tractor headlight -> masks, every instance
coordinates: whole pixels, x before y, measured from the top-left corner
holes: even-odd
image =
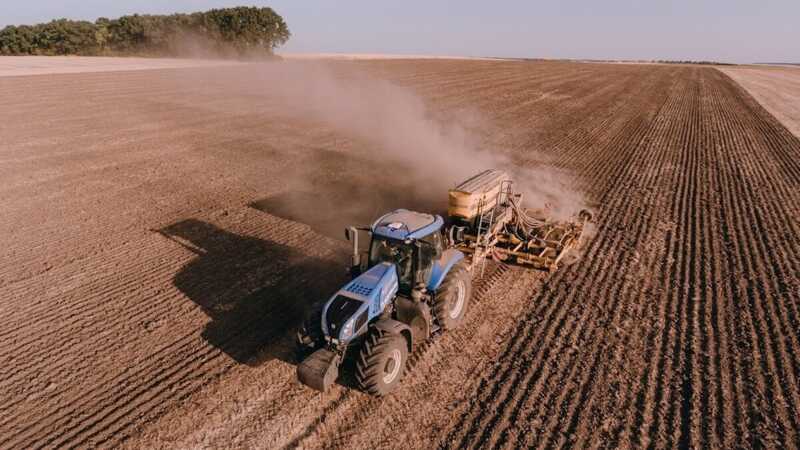
[[[354,330],[355,316],[349,319],[342,328],[340,335],[340,340],[344,341],[348,339],[352,336]]]

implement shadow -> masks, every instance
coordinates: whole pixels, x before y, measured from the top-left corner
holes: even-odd
[[[291,247],[275,242],[229,232],[209,223],[189,218],[156,231],[198,255],[177,273],[173,280],[174,285],[201,308],[211,320],[201,334],[205,340],[240,363],[256,366],[275,358],[296,365],[292,336],[310,306],[335,290],[345,279],[343,262],[310,257]]]

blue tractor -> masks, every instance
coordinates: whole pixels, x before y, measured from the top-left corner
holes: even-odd
[[[297,368],[298,380],[315,389],[325,392],[338,378],[339,366],[348,353],[356,352],[355,373],[358,384],[365,391],[378,397],[387,394],[397,387],[403,376],[409,355],[417,345],[431,338],[434,334],[456,328],[462,323],[471,298],[471,283],[470,268],[462,252],[453,248],[445,248],[444,221],[440,216],[400,209],[381,216],[368,228],[349,228],[344,232],[353,245],[351,280],[323,304],[315,308],[298,333],[298,345],[304,358]],[[368,249],[361,250],[359,235],[369,240]]]

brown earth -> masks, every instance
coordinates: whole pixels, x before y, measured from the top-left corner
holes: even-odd
[[[64,56],[1,56],[0,61],[0,77],[11,76],[42,75],[68,73],[80,73],[141,70],[198,67],[212,67],[242,64],[234,61],[193,59],[129,57],[86,57]]]
[[[743,87],[796,136],[800,137],[800,67],[750,66],[733,66],[720,69]]]
[[[376,210],[421,204],[403,192],[403,182],[369,156],[369,143],[311,120],[284,115],[253,85],[232,92],[221,83],[189,83],[205,70],[209,79],[236,80],[253,66],[0,78],[0,200],[0,283],[2,319],[0,349],[0,448],[59,446],[334,448],[641,446],[668,448],[797,447],[800,431],[800,237],[800,142],[729,77],[711,67],[429,60],[338,63],[414,89],[439,118],[469,106],[492,123],[482,135],[485,147],[503,149],[520,165],[537,165],[542,152],[557,166],[574,173],[596,207],[599,228],[583,259],[552,276],[493,264],[479,283],[466,325],[418,351],[401,390],[380,401],[351,388],[347,376],[326,395],[311,391],[296,382],[291,338],[305,307],[335,290],[342,281],[347,247],[339,238],[340,221],[368,219]],[[322,191],[328,206],[302,212],[291,207]],[[337,216],[338,205],[366,198],[364,211]],[[291,188],[298,173],[311,179],[311,192]],[[370,191],[387,187],[400,194],[369,197]]]

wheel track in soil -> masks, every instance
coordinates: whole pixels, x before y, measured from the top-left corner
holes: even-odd
[[[688,429],[690,408],[691,376],[693,361],[692,341],[694,337],[694,316],[692,311],[696,302],[694,273],[690,265],[697,257],[696,240],[697,220],[694,204],[698,197],[698,185],[697,130],[693,127],[687,126],[688,133],[683,133],[678,143],[680,149],[679,166],[683,174],[677,186],[675,199],[672,204],[672,216],[676,227],[674,236],[670,236],[668,245],[672,250],[672,262],[666,270],[670,281],[666,287],[665,291],[670,303],[675,305],[674,314],[675,327],[667,343],[667,351],[664,356],[668,358],[669,370],[660,378],[668,383],[666,389],[663,383],[660,388],[667,390],[668,394],[662,397],[658,403],[657,419],[666,416],[665,420],[672,434],[664,436],[666,447],[680,446],[684,449],[688,443]],[[689,119],[696,114],[699,92],[693,82],[691,88],[691,104],[687,115]],[[680,391],[680,395],[672,394]]]
[[[688,261],[695,259],[695,253],[690,253],[688,258],[684,258],[683,247],[690,247],[689,252],[694,252],[684,229],[695,227],[695,222],[687,211],[687,202],[692,198],[696,198],[698,185],[695,181],[697,177],[697,164],[694,155],[696,148],[697,91],[696,86],[691,85],[691,97],[685,104],[684,110],[675,114],[678,118],[682,116],[686,118],[686,123],[677,123],[675,127],[686,129],[685,133],[679,133],[679,140],[674,145],[681,150],[676,155],[675,167],[682,168],[672,182],[674,193],[670,207],[670,223],[676,224],[665,237],[665,254],[670,255],[660,268],[666,276],[661,278],[663,295],[657,301],[665,306],[659,314],[668,322],[670,317],[676,317],[674,326],[664,326],[660,340],[656,340],[656,335],[650,334],[647,347],[657,346],[658,357],[651,360],[658,365],[649,364],[648,370],[651,374],[656,366],[662,375],[655,379],[644,372],[641,377],[646,380],[637,395],[638,404],[652,405],[637,421],[638,426],[633,432],[639,432],[644,424],[652,421],[655,414],[655,407],[664,402],[664,380],[677,376],[675,372],[686,365],[686,359],[680,357],[674,350],[688,339],[689,333],[695,332],[694,327],[686,324],[689,305],[684,301],[687,296],[684,284],[678,290],[672,287],[676,284],[670,281],[677,277],[689,279]],[[641,436],[636,434],[633,442],[640,442]],[[644,402],[645,394],[650,400]]]

